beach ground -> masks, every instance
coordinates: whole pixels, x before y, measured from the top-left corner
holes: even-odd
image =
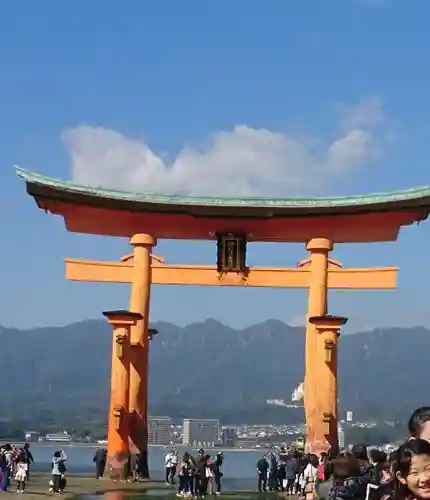
[[[127,496],[136,493],[141,493],[150,490],[166,490],[166,492],[173,491],[161,482],[152,482],[154,481],[129,483],[118,481],[98,480],[95,478],[87,476],[75,476],[71,475],[67,477],[67,486],[65,492],[58,498],[68,498],[78,496],[83,496],[89,494],[99,494],[107,492],[122,492],[127,494]],[[25,500],[39,500],[44,496],[54,497],[54,496],[49,490],[49,483],[51,476],[47,474],[41,474],[33,473],[27,485],[26,490],[23,495]],[[12,482],[9,491],[15,495],[16,486]],[[115,500],[113,494],[111,500]]]
[[[162,482],[153,481],[128,483],[119,481],[99,480],[93,477],[76,475],[71,475],[67,477],[67,486],[65,491],[59,498],[67,499],[74,498],[83,498],[89,495],[103,495],[105,500],[124,500],[124,497],[143,496],[148,500],[173,500],[175,497],[176,490],[167,486]],[[31,478],[23,495],[23,500],[41,500],[41,497],[55,497],[49,490],[49,481],[52,477],[47,474],[39,474],[35,473]],[[269,492],[260,494],[256,492],[240,491],[229,492],[223,493],[221,498],[229,498],[232,500],[258,500],[285,499],[286,495],[281,493]],[[7,495],[15,494],[16,489],[15,484],[11,484],[10,491]],[[298,497],[289,497],[290,500],[298,500]]]

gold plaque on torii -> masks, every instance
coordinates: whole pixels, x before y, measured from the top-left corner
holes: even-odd
[[[227,233],[229,234],[217,234],[217,270],[221,273],[232,272],[241,273],[246,271],[246,247],[247,243],[245,235],[241,234],[240,235]]]

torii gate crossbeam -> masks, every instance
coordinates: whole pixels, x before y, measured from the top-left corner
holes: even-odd
[[[215,266],[195,265],[167,265],[153,260],[151,284],[156,285],[228,286],[282,288],[308,288],[310,284],[311,271],[310,267],[288,268],[274,268],[256,267],[250,268],[245,276],[234,273],[220,275]],[[332,289],[379,290],[395,289],[397,284],[398,267],[374,268],[341,268],[334,266],[328,268],[328,288]],[[132,283],[134,266],[133,262],[112,262],[66,258],[66,279],[71,281],[125,283]]]

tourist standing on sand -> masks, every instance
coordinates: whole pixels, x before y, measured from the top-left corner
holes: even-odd
[[[16,467],[18,459],[19,451],[16,445],[13,444],[11,447],[12,463],[11,477],[14,477],[16,473]]]
[[[53,482],[52,486],[54,494],[59,494],[62,489],[62,478],[66,471],[66,466],[67,456],[62,449],[61,451],[56,451],[53,456],[52,465],[52,482]]]
[[[7,491],[7,486],[5,490],[4,487],[4,481],[6,464],[5,454],[4,456],[5,451],[4,447],[1,447],[0,450],[0,490],[3,491]]]
[[[26,455],[26,462],[28,466],[27,475],[27,482],[30,478],[30,465],[33,464],[34,464],[34,459],[32,454],[30,450],[30,445],[29,443],[25,443],[24,446],[24,451]]]
[[[285,470],[285,476],[287,481],[286,488],[287,495],[294,495],[296,477],[298,473],[299,469],[299,462],[297,452],[293,452],[293,453],[289,455],[286,461]]]
[[[27,458],[24,448],[21,448],[18,454],[16,461],[16,465],[15,480],[17,483],[17,493],[19,494],[24,492],[25,490],[27,478],[28,469],[28,465]]]
[[[258,461],[256,466],[257,472],[257,486],[259,493],[267,491],[267,482],[269,466],[268,460],[266,455],[263,455]]]
[[[0,487],[1,491],[6,492],[8,489],[10,482],[10,476],[13,469],[13,460],[12,455],[11,448],[10,444],[6,444],[2,450],[0,450],[0,459],[1,479],[1,483]]]
[[[199,497],[204,497],[206,493],[206,485],[207,483],[205,474],[206,468],[206,456],[204,450],[200,449],[198,453],[198,457],[195,463],[196,467],[194,478],[194,495],[201,496]]]
[[[278,465],[276,457],[271,451],[267,455],[268,465],[269,463],[268,476],[268,483],[269,491],[276,491],[277,489],[278,471]]]
[[[213,469],[213,462],[210,455],[206,453],[205,457],[206,461],[205,472],[205,491],[207,495],[213,495],[215,492],[214,476]]]
[[[93,462],[95,463],[96,469],[96,478],[98,479],[102,479],[103,477],[107,459],[107,452],[106,448],[101,448],[96,451],[96,452],[93,458]]]
[[[223,475],[221,468],[223,464],[224,457],[222,452],[218,452],[216,456],[215,460],[213,464],[213,470],[215,483],[216,491],[216,495],[220,495],[221,491],[221,479]]]
[[[178,453],[174,448],[168,453],[166,454],[165,459],[165,481],[166,485],[174,485],[175,481],[176,469],[178,465]]]
[[[179,463],[177,467],[177,473],[179,480],[179,484],[177,494],[177,496],[188,496],[192,494],[192,488],[193,474],[194,464],[188,452],[185,452],[182,459]]]

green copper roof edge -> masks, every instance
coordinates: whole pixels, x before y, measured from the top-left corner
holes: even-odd
[[[158,204],[208,206],[214,206],[237,207],[241,206],[258,207],[326,207],[368,205],[411,200],[430,197],[430,186],[409,189],[385,193],[374,193],[365,195],[334,197],[288,198],[236,198],[206,197],[171,195],[164,195],[153,193],[134,193],[80,185],[69,181],[64,181],[27,171],[15,165],[16,174],[27,182],[81,194],[116,200],[142,202]]]

